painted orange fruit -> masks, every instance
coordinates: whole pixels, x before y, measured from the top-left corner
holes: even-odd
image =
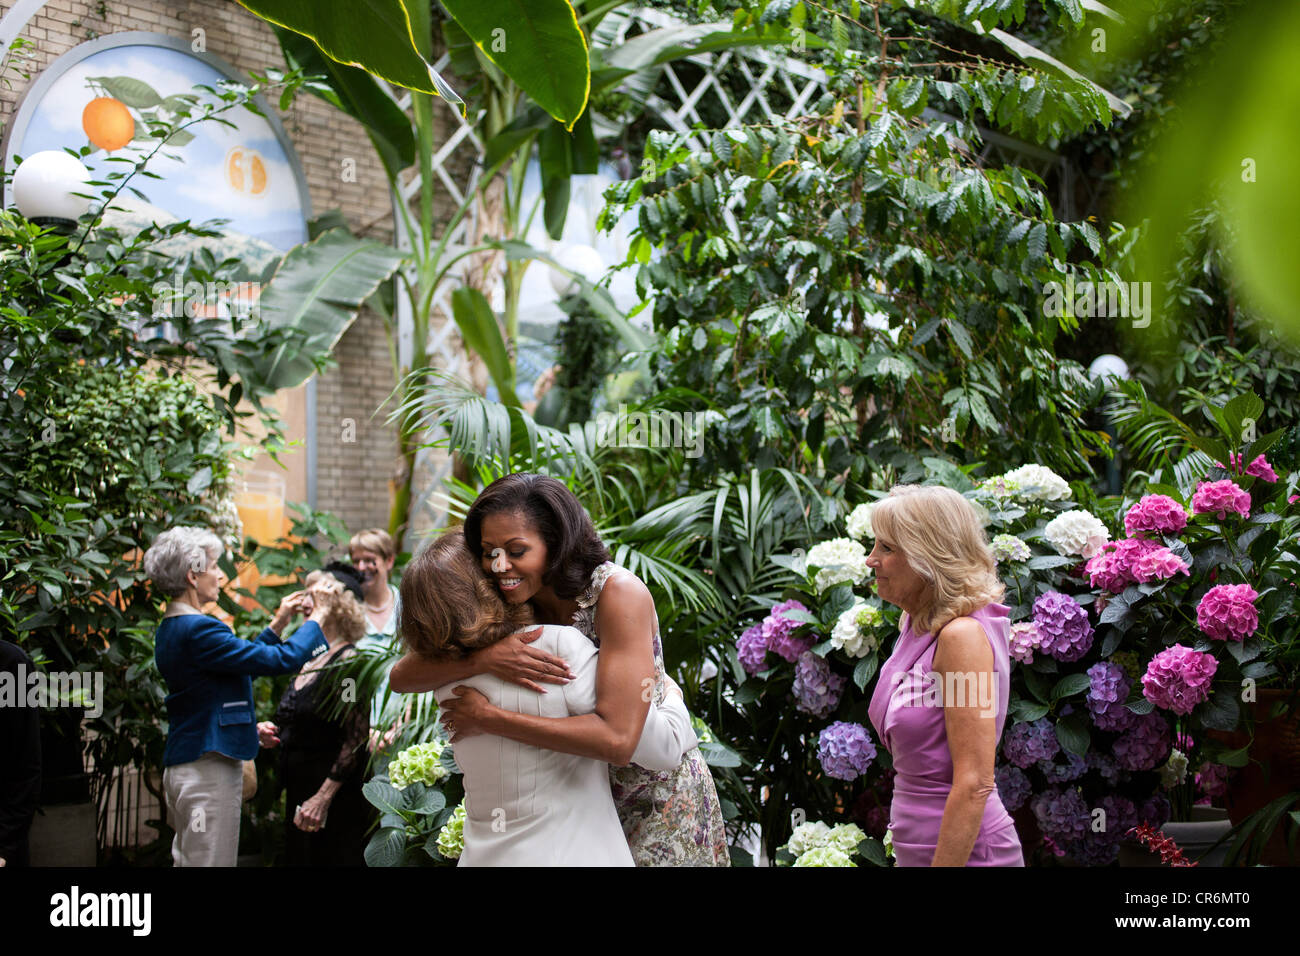
[[[108,151],[120,149],[134,138],[134,120],[128,108],[120,101],[112,97],[98,97],[89,101],[83,110],[82,119],[83,130],[92,144]]]
[[[227,154],[225,162],[225,170],[228,183],[235,192],[258,196],[266,190],[268,179],[265,163],[257,151],[243,147],[234,147]]]

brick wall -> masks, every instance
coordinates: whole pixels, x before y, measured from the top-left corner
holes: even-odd
[[[388,526],[389,482],[398,472],[395,435],[384,423],[386,412],[370,417],[393,388],[393,375],[382,319],[365,312],[343,337],[336,351],[339,366],[318,381],[317,506],[340,516],[351,530],[369,526]],[[166,34],[192,43],[199,28],[207,51],[244,72],[284,66],[278,42],[266,24],[230,0],[108,0],[104,3],[75,0],[52,0],[28,24],[23,35],[37,45],[30,66],[33,78],[54,60],[78,44],[100,35],[139,30]],[[387,242],[393,239],[393,217],[385,173],[361,126],[317,97],[304,94],[280,117],[299,157],[309,186],[313,215],[340,207],[355,233]],[[29,84],[11,75],[12,89],[0,89],[0,113],[7,123]],[[436,210],[443,222],[449,211],[449,202],[441,191]],[[355,181],[343,181],[344,160],[355,161]],[[0,0],[0,14],[14,6],[12,0]],[[348,418],[355,423],[355,441],[346,431]]]

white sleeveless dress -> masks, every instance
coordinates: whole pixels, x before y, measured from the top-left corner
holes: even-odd
[[[477,734],[455,744],[455,760],[464,773],[466,818],[460,866],[633,866],[634,862],[611,793],[609,764],[597,760],[539,748],[498,736]],[[485,673],[443,686],[434,691],[440,703],[452,696],[455,686],[468,685],[483,693],[492,705],[522,714],[556,718],[592,713],[596,705],[598,650],[577,628],[547,624],[533,646],[565,659],[576,678],[566,685],[550,685],[544,695]],[[685,705],[673,699],[651,708],[634,759],[644,764],[673,768],[697,743]]]

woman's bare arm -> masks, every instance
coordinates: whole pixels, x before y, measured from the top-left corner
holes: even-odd
[[[540,627],[522,634],[510,636],[459,660],[432,660],[409,652],[395,664],[389,676],[389,686],[396,693],[420,693],[480,674],[489,673],[505,681],[518,684],[540,693],[546,692],[536,681],[554,684],[566,683],[573,676],[564,660],[530,646],[542,633]]]
[[[628,764],[637,748],[653,697],[655,668],[652,647],[654,604],[646,585],[631,575],[615,575],[606,582],[597,610],[596,627],[601,640],[597,666],[597,699],[594,713],[564,718],[552,718],[524,715],[494,707],[473,688],[455,688],[456,698],[443,702],[443,718],[456,728],[452,742],[475,733],[489,733],[550,750],[592,758],[620,766]]]
[[[943,627],[933,667],[944,681],[945,693],[964,677],[973,676],[975,684],[966,683],[967,699],[961,702],[944,699],[944,712],[947,740],[953,763],[953,784],[945,805],[932,866],[965,866],[979,834],[988,797],[996,790],[994,769],[997,740],[997,702],[993,654],[982,626],[972,618],[959,618]],[[993,690],[993,701],[980,700],[980,687]]]

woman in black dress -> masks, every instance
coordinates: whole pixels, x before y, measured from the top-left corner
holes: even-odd
[[[328,650],[306,664],[286,689],[272,721],[258,724],[259,736],[264,747],[281,747],[280,772],[286,795],[285,831],[287,864],[297,866],[361,866],[372,812],[361,791],[368,757],[369,701],[347,699],[347,685],[323,679],[317,671],[357,654],[354,644],[366,633],[361,604],[360,576],[350,566],[335,562],[307,576],[305,590],[295,597],[305,614],[322,602],[330,608],[321,626],[329,645]],[[343,711],[331,695],[342,692]]]

